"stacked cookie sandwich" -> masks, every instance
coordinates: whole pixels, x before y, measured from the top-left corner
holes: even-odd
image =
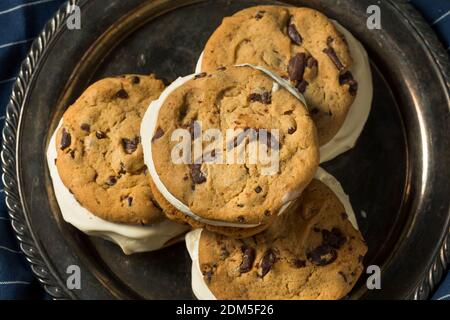
[[[102,237],[116,243],[128,254],[136,252],[156,250],[166,246],[188,230],[186,226],[174,223],[165,218],[151,192],[148,173],[143,161],[141,140],[139,134],[139,128],[142,117],[151,101],[157,98],[164,88],[163,82],[152,76],[128,75],[120,77],[103,79],[91,85],[65,113],[50,141],[47,152],[47,160],[57,201],[64,219],[75,227],[88,234]]]
[[[202,227],[232,237],[251,236],[267,228],[292,200],[298,197],[313,177],[319,162],[318,145],[315,126],[304,104],[272,78],[264,73],[251,67],[239,67],[229,66],[211,73],[189,76],[169,86],[158,100],[154,101],[143,119],[141,133],[143,140],[145,162],[152,177],[152,191],[166,215],[173,220],[187,222],[194,228]],[[179,161],[175,157],[179,143],[183,143],[184,158]],[[185,142],[175,138],[178,133],[187,137]],[[263,132],[267,140],[261,145]],[[214,135],[212,143],[208,134]],[[200,150],[196,156],[195,148]]]
[[[315,177],[289,211],[284,214],[265,231],[253,237],[241,239],[231,239],[199,228],[186,235],[187,246],[192,259],[192,285],[194,293],[199,299],[315,299],[340,299],[350,291],[363,271],[362,261],[367,250],[366,246],[357,226],[351,206],[339,183],[323,170],[319,169]]]
[[[307,8],[272,6],[258,6],[239,11],[235,15],[226,18],[209,39],[196,67],[196,73],[214,70],[222,66],[248,63],[266,68],[289,80],[305,97],[312,117],[318,130],[319,144],[321,148],[321,163],[330,160],[353,147],[363,128],[370,111],[373,92],[371,73],[367,53],[359,41],[337,22],[329,19],[318,11]]]

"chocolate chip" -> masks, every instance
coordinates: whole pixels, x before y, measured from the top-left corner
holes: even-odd
[[[133,76],[131,79],[132,84],[139,84],[140,82],[140,78],[137,76]]]
[[[225,71],[227,68],[223,66],[218,67],[216,70],[221,71]]]
[[[70,154],[71,158],[74,159],[75,157],[75,150],[71,150],[69,154]]]
[[[211,280],[213,273],[213,269],[210,265],[206,264],[204,265],[202,265],[202,274],[207,282],[209,283]]]
[[[358,82],[357,84],[356,80],[353,80],[351,84],[350,83],[349,92],[352,96],[355,96],[357,94],[358,86]]]
[[[271,100],[272,96],[271,98],[271,93],[266,91],[262,95],[262,101],[260,101],[264,104],[271,104],[272,101]]]
[[[341,248],[346,242],[347,240],[346,238],[338,228],[334,227],[331,231],[326,230],[322,230],[322,234],[323,242],[324,244],[329,245],[334,248],[337,249]]]
[[[111,176],[106,180],[106,184],[109,186],[112,186],[116,184],[117,182],[117,181],[116,177],[112,176]]]
[[[247,128],[242,132],[240,132],[237,136],[233,138],[233,140],[229,142],[227,146],[227,150],[231,150],[239,146],[244,140],[248,135],[250,140],[254,140],[256,137],[254,136],[255,132],[256,131],[248,131],[251,129]]]
[[[259,186],[258,185],[255,189],[256,194],[257,193],[260,193],[262,190],[263,189]]]
[[[230,254],[227,249],[225,245],[222,245],[220,248],[220,256],[221,260],[224,260],[229,257]]]
[[[90,125],[86,123],[82,123],[80,127],[83,131],[90,132]]]
[[[129,154],[131,154],[135,152],[137,148],[140,141],[140,138],[138,137],[133,138],[135,139],[131,139],[123,138],[122,140],[122,144],[126,153]]]
[[[120,162],[120,168],[118,174],[121,175],[126,173],[125,166],[123,162]],[[145,170],[146,172],[146,168],[144,168],[144,174],[146,173]]]
[[[342,220],[344,220],[348,219],[348,217],[347,213],[343,212],[342,214],[341,212],[341,216]]]
[[[101,131],[96,131],[96,135],[97,139],[103,139],[107,137],[106,135],[107,134]]]
[[[201,164],[194,164],[190,165],[190,171],[192,180],[194,184],[201,184],[205,182],[206,182],[206,178],[202,172],[201,169]]]
[[[122,99],[127,99],[129,96],[126,90],[122,89],[121,89],[116,93],[116,97]]]
[[[155,141],[160,138],[164,135],[164,132],[162,128],[158,127],[153,137],[151,142],[153,143]]]
[[[315,115],[319,113],[319,109],[314,107],[313,109],[312,107],[311,114]]]
[[[272,136],[271,132],[267,131],[267,133],[266,144],[269,149],[278,150],[281,148],[281,144],[277,141],[275,137]],[[274,143],[272,146],[272,139]]]
[[[302,38],[296,27],[293,23],[290,23],[288,27],[288,35],[292,42],[298,45],[301,45],[302,43]]]
[[[242,250],[243,255],[242,262],[238,270],[242,273],[246,273],[250,271],[251,270],[256,256],[255,249],[251,247],[243,247]]]
[[[272,249],[268,249],[264,254],[261,260],[260,265],[259,276],[262,277],[263,277],[269,272],[276,261],[276,256],[273,250]]]
[[[189,109],[188,106],[185,101],[184,101],[182,105],[180,106],[180,110],[178,114],[178,122],[183,122],[184,118],[186,118],[188,110]]]
[[[288,67],[288,72],[290,80],[295,81],[302,81],[305,67],[306,58],[306,54],[304,53],[297,53],[295,56],[290,59]]]
[[[261,10],[257,12],[255,16],[255,19],[258,20],[262,19],[264,15],[266,12],[266,11]]]
[[[70,146],[71,144],[71,136],[64,127],[62,130],[62,134],[61,138],[60,145],[61,150],[63,150]]]
[[[127,198],[128,206],[132,206],[133,198],[134,197],[129,197]]]
[[[198,121],[194,120],[192,120],[189,124],[188,128],[192,139],[195,140],[197,140],[201,135],[201,127]]]
[[[308,68],[312,69],[313,68],[318,66],[318,61],[312,56],[308,56],[306,64]]]
[[[306,89],[309,84],[306,80],[302,80],[297,86],[298,91],[303,94],[306,90]]]
[[[293,262],[294,266],[297,268],[302,268],[306,266],[306,261],[301,259],[295,259]]]
[[[207,76],[207,73],[205,72],[201,72],[203,73],[200,73],[196,75],[195,75],[194,79],[198,79],[203,78]]]
[[[338,57],[334,49],[330,46],[329,47],[324,49],[323,52],[328,55],[328,56],[335,65],[336,67],[339,71],[343,71],[345,67],[344,66]]]
[[[333,43],[334,40],[335,39],[330,36],[329,37],[328,35],[326,43],[328,47],[329,46]]]
[[[318,266],[324,266],[330,264],[336,260],[337,256],[337,252],[329,245],[325,244],[317,247],[313,250],[312,251],[307,253],[307,257],[309,261]]]
[[[265,210],[264,213],[265,216],[270,216],[271,215],[271,211],[269,210]]]
[[[339,76],[339,81],[340,85],[349,85],[349,93],[354,96],[356,95],[358,88],[358,82],[355,80],[354,79],[352,73],[349,71],[347,71]]]
[[[240,223],[244,223],[245,221],[245,217],[243,216],[239,216],[237,219],[238,222]],[[238,208],[239,207],[241,208],[245,206],[241,204],[238,204]]]
[[[249,101],[254,102],[256,101],[261,102],[262,100],[261,94],[255,93],[251,93],[248,98]]]
[[[349,71],[346,72],[341,74],[340,73],[339,80],[339,84],[342,85],[346,84],[350,81],[353,80],[353,76],[351,72]]]
[[[296,132],[296,128],[290,127],[288,130],[288,134],[290,134],[290,135]]]
[[[265,104],[271,104],[271,93],[270,93],[266,91],[261,94],[257,93],[251,93],[249,96],[249,101],[254,102],[259,102]]]

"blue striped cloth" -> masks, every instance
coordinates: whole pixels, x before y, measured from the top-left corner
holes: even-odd
[[[9,98],[11,90],[19,69],[21,62],[25,57],[33,39],[37,36],[47,21],[64,1],[60,0],[0,0],[0,124],[0,128],[3,127],[5,108]],[[0,299],[38,299],[47,297],[31,272],[29,267],[15,240],[7,213],[3,195],[3,189],[0,190]],[[418,8],[441,37],[446,49],[450,51],[450,0],[414,0],[410,2]],[[450,299],[450,274],[434,295],[433,299]]]

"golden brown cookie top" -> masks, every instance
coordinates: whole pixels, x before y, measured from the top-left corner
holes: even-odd
[[[217,299],[341,299],[353,288],[363,269],[362,261],[367,249],[361,234],[353,227],[346,214],[343,206],[334,193],[323,183],[318,180],[313,180],[303,193],[300,199],[284,214],[280,217],[265,231],[253,237],[239,240],[231,239],[205,230],[201,233],[199,245],[199,264],[206,284]]]
[[[205,47],[202,62],[202,71],[212,71],[218,67],[245,63],[249,63],[262,66],[289,78],[298,89],[304,94],[310,108],[312,116],[318,128],[319,142],[321,146],[332,139],[342,125],[349,109],[354,100],[358,86],[349,69],[352,63],[351,56],[345,39],[336,29],[332,22],[325,16],[316,10],[305,8],[274,6],[258,6],[242,10],[230,17],[225,18],[219,27],[210,38]]]
[[[108,221],[135,224],[148,224],[158,221],[163,216],[160,210],[155,206],[149,185],[149,180],[143,160],[143,155],[139,129],[141,120],[151,101],[157,99],[164,88],[164,84],[153,76],[129,75],[120,77],[103,79],[91,85],[64,114],[61,128],[58,130],[56,140],[58,172],[64,184],[74,195],[81,205],[95,215]]]
[[[181,224],[187,224],[196,229],[203,228],[212,232],[218,233],[224,235],[228,237],[237,239],[249,237],[259,233],[266,229],[270,224],[270,223],[263,224],[255,227],[249,228],[241,228],[231,227],[217,226],[205,224],[198,221],[184,214],[171,205],[158,190],[153,181],[151,181],[150,186],[153,194],[156,201],[162,209],[163,212],[168,219],[177,222]]]
[[[196,217],[235,224],[257,225],[267,223],[278,213],[283,204],[300,193],[312,179],[318,166],[318,146],[315,126],[302,102],[282,87],[274,89],[274,80],[262,72],[249,67],[228,67],[212,73],[202,74],[181,85],[164,100],[159,111],[152,141],[144,141],[151,144],[153,162],[157,175],[168,192],[185,205]],[[174,159],[174,155],[188,155],[189,163]],[[188,142],[188,149],[178,148],[183,141]],[[200,152],[196,151],[197,146],[201,147]]]

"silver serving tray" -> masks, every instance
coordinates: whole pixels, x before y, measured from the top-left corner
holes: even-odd
[[[112,298],[193,299],[190,284],[190,260],[182,242],[159,252],[124,256],[118,247],[104,240],[88,237],[64,222],[56,203],[45,161],[45,151],[50,137],[64,111],[89,84],[102,77],[127,73],[154,73],[168,81],[193,72],[196,61],[208,37],[224,17],[244,7],[275,2],[263,0],[154,0],[105,0],[72,1],[61,7],[36,40],[22,66],[8,106],[1,154],[7,206],[19,242],[34,272],[48,292],[55,298],[107,299]],[[375,92],[372,113],[355,149],[326,164],[325,168],[338,178],[351,197],[361,229],[370,246],[365,265],[380,265],[382,272],[382,290],[366,289],[364,274],[349,297],[353,299],[426,299],[442,276],[450,257],[449,216],[450,155],[449,118],[450,94],[448,57],[433,32],[415,10],[404,1],[381,0],[382,30],[366,29],[366,8],[374,1],[362,0],[335,1],[331,0],[291,0],[283,3],[313,7],[338,20],[363,42],[371,58]],[[81,290],[69,290],[66,286],[68,265],[78,265],[81,269]],[[75,4],[82,8],[82,30],[68,30],[65,21]]]

